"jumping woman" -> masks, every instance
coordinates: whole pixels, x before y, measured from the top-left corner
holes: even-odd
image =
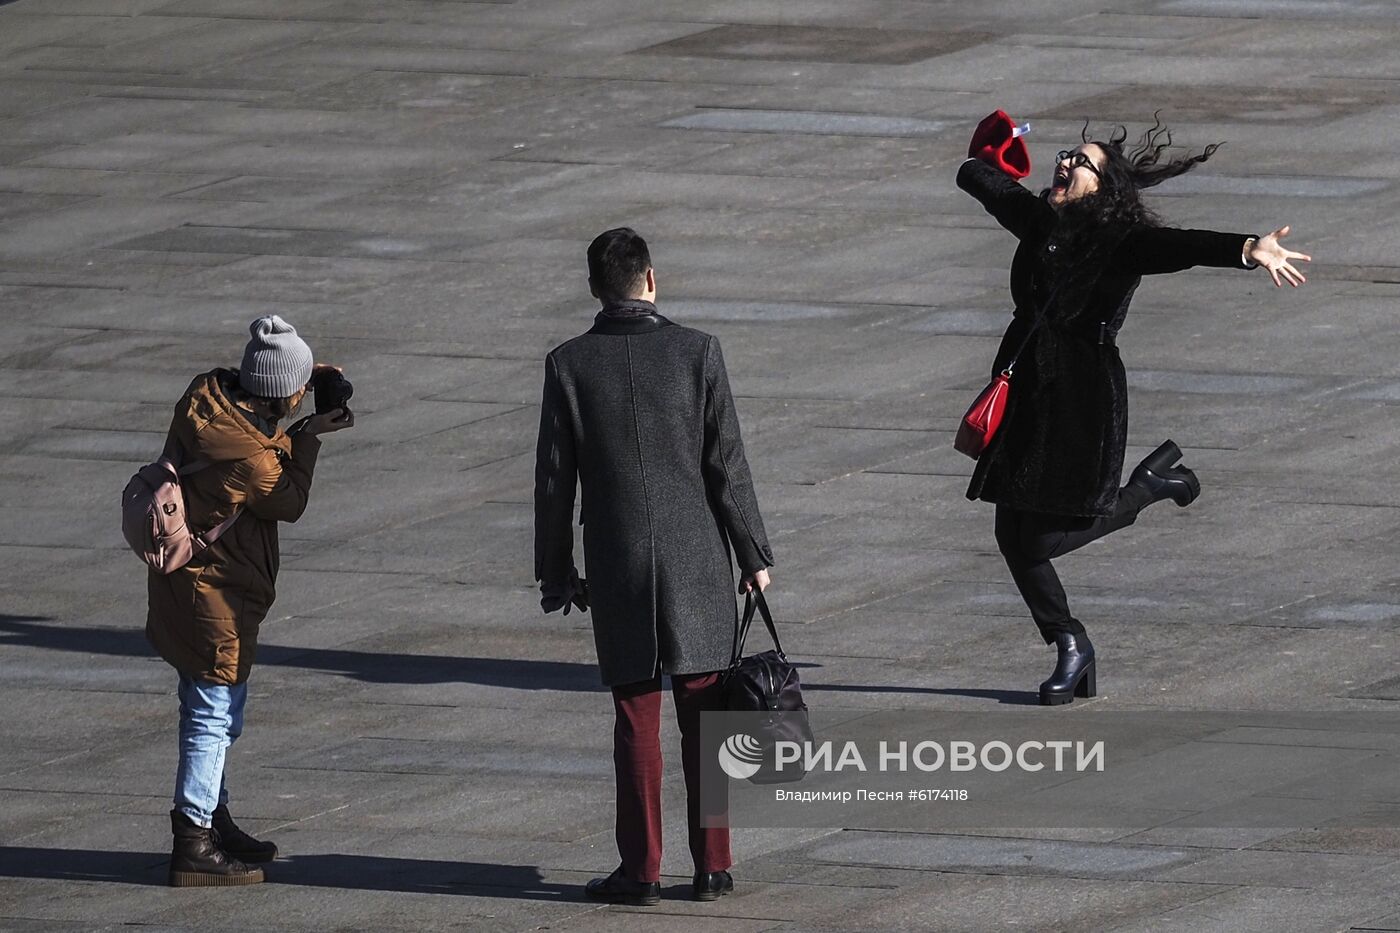
[[[1041,704],[1056,705],[1095,695],[1095,652],[1082,624],[1072,614],[1052,560],[1133,523],[1144,507],[1169,498],[1184,508],[1200,494],[1195,474],[1180,463],[1181,451],[1168,439],[1135,468],[1126,486],[1119,488],[1127,437],[1127,394],[1125,374],[1115,340],[1143,275],[1177,272],[1195,266],[1267,270],[1276,285],[1301,285],[1306,279],[1291,263],[1311,257],[1282,247],[1288,225],[1262,236],[1165,227],[1141,199],[1141,191],[1207,161],[1218,147],[1213,145],[1190,157],[1168,158],[1171,135],[1159,121],[1125,154],[1126,129],[1118,127],[1106,141],[1090,139],[1086,125],[1080,146],[1058,153],[1050,187],[1036,196],[994,162],[969,159],[958,171],[957,183],[1019,240],[1009,275],[1015,311],[996,356],[993,372],[1001,372],[1015,356],[1013,388],[1001,426],[977,462],[967,496],[996,504],[994,536],[1043,639],[1058,649],[1056,669],[1040,687]]]

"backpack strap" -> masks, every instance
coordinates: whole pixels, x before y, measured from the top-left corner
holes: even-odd
[[[242,507],[236,507],[233,511],[223,522],[206,532],[192,535],[192,539],[197,553],[210,547],[230,528],[242,512]],[[202,470],[212,466],[214,461],[200,459],[182,465],[175,471],[178,477],[183,477]]]
[[[193,540],[196,542],[198,550],[203,550],[213,545],[234,523],[242,513],[242,507],[237,507],[227,518],[216,527],[205,533],[193,536]]]

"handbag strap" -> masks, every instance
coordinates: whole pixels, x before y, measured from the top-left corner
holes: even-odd
[[[745,607],[741,623],[736,630],[731,667],[740,661],[749,630],[754,619],[756,609],[761,615],[779,656],[785,657],[771,613],[761,590],[753,589],[746,594]]]
[[[1060,279],[1042,304],[1036,317],[1017,349],[1002,371],[1006,375],[1010,376],[1019,358],[1024,351],[1035,332],[1044,321],[1054,301],[1068,277],[1067,275]]]

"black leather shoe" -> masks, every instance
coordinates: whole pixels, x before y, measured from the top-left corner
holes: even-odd
[[[585,891],[588,896],[634,906],[653,906],[660,902],[660,882],[636,882],[626,878],[620,866],[613,873],[605,878],[596,878],[587,883]]]
[[[734,886],[733,878],[728,871],[696,873],[693,879],[692,892],[694,899],[698,901],[713,901],[724,895],[732,893]]]
[[[215,841],[224,852],[245,863],[262,863],[269,862],[276,858],[278,850],[276,845],[269,841],[259,841],[239,828],[233,820],[226,805],[219,805],[212,814],[212,828],[215,834]]]
[[[1146,494],[1146,504],[1170,498],[1180,507],[1186,507],[1200,495],[1200,484],[1194,472],[1178,463],[1182,456],[1180,449],[1173,441],[1167,440],[1135,468],[1129,480],[1129,486],[1136,486]]]
[[[1058,654],[1057,664],[1050,678],[1040,685],[1040,705],[1059,705],[1071,703],[1075,697],[1088,698],[1096,695],[1095,660],[1094,648],[1085,634],[1060,633],[1055,637]]]
[[[201,827],[179,810],[171,810],[173,845],[168,878],[169,886],[241,886],[264,882],[263,869],[251,867],[229,855],[216,844],[212,829]]]

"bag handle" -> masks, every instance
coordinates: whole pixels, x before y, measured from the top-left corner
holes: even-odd
[[[762,591],[755,588],[746,593],[745,607],[741,623],[736,630],[731,666],[735,665],[740,661],[749,630],[754,619],[756,609],[760,612],[778,655],[786,660],[772,616]]]

